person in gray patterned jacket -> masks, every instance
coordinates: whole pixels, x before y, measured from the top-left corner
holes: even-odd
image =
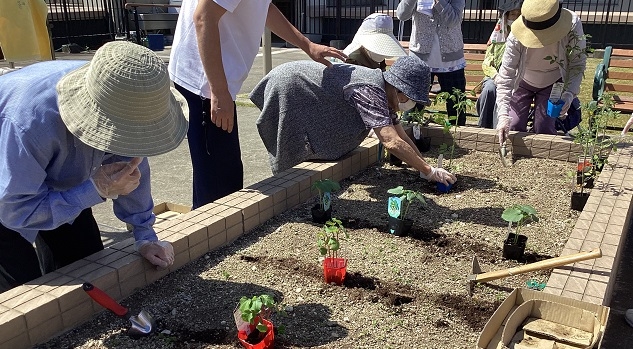
[[[465,0],[402,0],[398,5],[396,13],[399,20],[404,21],[412,19],[412,30],[409,47],[409,56],[415,56],[427,63],[433,76],[437,76],[442,92],[452,93],[454,87],[464,92],[466,85],[465,70],[466,64],[463,51],[464,47],[461,26],[465,4]],[[448,116],[457,116],[453,101],[449,100],[446,105]],[[465,125],[466,118],[465,113],[461,113],[457,125]],[[418,110],[422,110],[424,106],[418,105]]]
[[[414,103],[428,104],[429,67],[422,60],[408,56],[397,59],[388,71],[347,64],[335,64],[329,68],[315,62],[305,61],[290,62],[278,66],[265,76],[250,94],[250,99],[262,112],[256,123],[260,136],[269,154],[271,170],[275,174],[308,160],[335,160],[358,147],[372,129],[387,150],[420,172],[424,178],[445,184],[454,183],[457,177],[441,168],[435,168],[426,163],[422,156],[399,122],[396,111],[410,109]]]

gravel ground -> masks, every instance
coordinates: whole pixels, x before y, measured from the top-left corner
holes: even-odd
[[[325,285],[315,237],[321,226],[311,223],[309,208],[315,203],[309,202],[274,218],[229,246],[211,252],[121,302],[136,312],[143,307],[158,320],[157,334],[137,340],[130,339],[126,334],[127,322],[107,312],[101,313],[88,322],[44,344],[38,348],[239,348],[232,312],[241,297],[269,293],[287,309],[286,315],[273,315],[274,326],[285,325],[285,334],[276,333],[275,348],[473,348],[484,324],[503,299],[516,287],[524,287],[527,279],[548,280],[549,270],[508,277],[475,287],[473,296],[469,297],[466,279],[471,272],[471,258],[476,255],[483,271],[498,270],[559,255],[576,221],[578,213],[569,209],[570,182],[565,174],[574,168],[571,163],[529,158],[517,159],[511,168],[501,168],[496,154],[460,151],[453,163],[459,165],[458,181],[449,194],[437,194],[432,185],[420,179],[413,170],[386,165],[370,167],[360,174],[341,183],[342,189],[334,195],[334,216],[342,219],[351,237],[341,244],[341,256],[348,259],[347,277],[343,286]],[[503,209],[516,203],[529,204],[536,208],[541,220],[522,229],[528,238],[525,260],[520,262],[502,259],[501,247],[507,233],[506,223],[500,218]],[[411,209],[410,215],[416,222],[409,237],[396,237],[387,233],[387,189],[399,186],[422,191],[428,200],[425,208],[418,204]],[[432,163],[436,153],[426,154]]]

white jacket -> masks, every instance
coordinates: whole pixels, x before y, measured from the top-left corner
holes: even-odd
[[[497,87],[497,96],[496,103],[499,117],[509,116],[509,106],[513,91],[516,89],[523,78],[524,70],[527,62],[525,60],[527,49],[511,32],[507,39],[505,51],[502,60],[502,64],[500,68],[496,79]],[[579,54],[570,61],[565,60],[563,65],[560,69],[563,82],[567,82],[567,86],[566,90],[572,93],[576,97],[579,93],[581,84],[586,66],[586,54]],[[567,35],[559,41],[559,57],[566,57],[565,52],[572,33],[578,37],[584,37],[582,25],[579,16],[573,13],[572,24],[570,35]],[[582,39],[577,43],[583,53],[586,46],[586,40]],[[566,70],[571,71],[568,78]],[[548,62],[543,60],[544,63]]]

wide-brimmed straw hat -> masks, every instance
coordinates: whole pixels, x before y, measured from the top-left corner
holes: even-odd
[[[571,31],[573,17],[572,12],[566,9],[562,8],[562,4],[557,0],[525,0],[521,8],[521,17],[512,24],[511,31],[518,40],[525,46],[529,48],[541,48],[557,42],[567,35]]]
[[[348,56],[362,47],[374,53],[387,57],[397,57],[406,56],[407,53],[395,37],[393,33],[393,19],[387,15],[379,13],[373,13],[364,19],[360,27],[354,37],[351,44],[346,47],[343,52]]]
[[[184,97],[177,91],[171,87],[166,65],[154,52],[143,46],[123,41],[114,41],[106,44],[97,50],[91,62],[65,75],[57,84],[58,104],[61,117],[69,131],[82,142],[98,150],[122,156],[139,157],[162,154],[174,149],[181,143],[187,133],[188,123],[188,108]]]
[[[385,81],[406,95],[410,99],[416,102],[424,104],[428,104],[429,100],[428,96],[430,84],[430,69],[426,63],[417,57],[413,56],[399,57],[387,71],[383,72],[383,77]]]

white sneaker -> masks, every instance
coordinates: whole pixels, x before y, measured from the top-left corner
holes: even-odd
[[[633,327],[633,309],[627,309],[625,313],[625,319],[629,326]]]

